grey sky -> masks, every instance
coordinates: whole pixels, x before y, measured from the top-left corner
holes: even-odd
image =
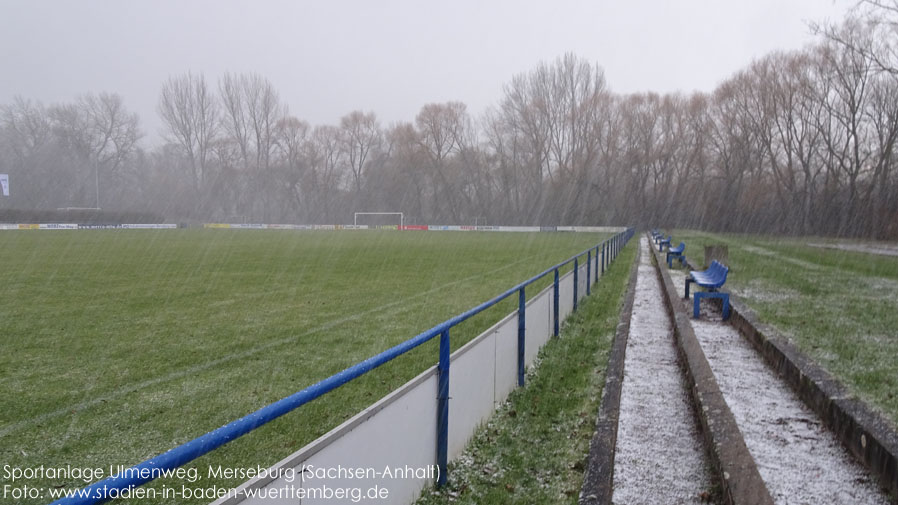
[[[0,103],[7,103],[17,94],[47,103],[72,100],[80,93],[110,91],[122,94],[128,107],[140,114],[148,145],[156,141],[160,124],[155,110],[160,86],[168,76],[191,71],[204,73],[214,84],[223,72],[258,72],[274,84],[293,114],[314,124],[333,123],[353,109],[374,110],[383,123],[412,119],[424,103],[452,100],[464,101],[474,115],[500,100],[503,85],[518,73],[529,71],[541,60],[551,60],[569,51],[602,66],[612,89],[619,92],[712,90],[719,81],[771,50],[800,48],[812,40],[806,21],[839,20],[853,2],[842,0],[591,0],[516,1],[460,0],[437,2],[409,0],[343,1],[205,1],[140,0],[17,1],[0,0]]]

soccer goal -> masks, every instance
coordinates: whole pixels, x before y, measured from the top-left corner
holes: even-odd
[[[399,228],[402,229],[404,225],[404,214],[401,212],[354,212],[354,226],[359,226],[359,216],[399,216]],[[362,223],[365,224],[370,224],[377,225],[392,221],[390,224],[395,223],[395,217],[391,219],[377,218],[371,220],[371,223]]]

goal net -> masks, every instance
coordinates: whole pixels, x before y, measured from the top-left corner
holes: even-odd
[[[365,225],[373,228],[382,227],[388,227],[401,229],[404,225],[404,214],[401,212],[354,212],[354,226]]]

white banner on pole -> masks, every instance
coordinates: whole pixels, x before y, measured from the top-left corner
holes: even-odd
[[[9,178],[8,174],[0,174],[0,186],[2,186],[2,196],[9,196]]]

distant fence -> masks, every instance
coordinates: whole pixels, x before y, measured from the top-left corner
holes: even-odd
[[[627,230],[623,227],[569,226],[498,226],[440,225],[323,225],[283,224],[250,224],[228,223],[206,223],[202,227],[214,229],[268,229],[291,230],[389,230],[412,231],[481,231],[504,232],[579,232],[602,233],[619,233]]]
[[[432,339],[439,336],[439,363],[349,420],[247,483],[221,497],[216,503],[227,504],[242,502],[297,503],[296,496],[303,495],[302,503],[333,502],[334,495],[327,496],[318,475],[309,469],[337,469],[366,471],[364,478],[349,476],[326,477],[328,490],[363,489],[363,482],[389,482],[389,503],[411,502],[428,482],[446,483],[448,460],[460,454],[479,423],[485,420],[515,386],[524,386],[526,366],[534,360],[540,347],[553,335],[558,336],[560,321],[577,308],[579,299],[589,294],[592,286],[635,233],[630,227],[604,241],[553,266],[497,296],[410,339],[285,398],[197,438],[78,491],[72,497],[56,500],[53,505],[102,503],[122,494],[123,490],[145,484],[309,402]],[[450,330],[456,325],[517,294],[519,308],[450,356]],[[551,274],[553,283],[527,302],[525,288]],[[573,270],[560,277],[560,268],[573,263]],[[386,479],[381,470],[393,468],[398,472]],[[285,499],[283,489],[291,489],[293,499]],[[319,494],[302,493],[315,488]],[[450,385],[454,394],[450,404]],[[450,384],[450,369],[455,371]]]
[[[127,224],[87,224],[65,223],[29,223],[7,224],[0,223],[0,230],[83,230],[88,229],[92,230],[103,229],[176,229],[183,226],[176,224],[145,224],[141,223]]]
[[[599,233],[620,233],[627,229],[622,227],[566,226],[477,226],[455,225],[384,225],[380,226],[358,225],[285,224],[217,223],[205,223],[201,225],[194,225],[167,223],[161,224],[138,223],[132,224],[107,223],[0,223],[0,230],[88,230],[111,229],[167,229],[190,228],[253,230],[315,230],[320,231],[343,230],[443,231],[478,231],[501,232],[576,232]]]

